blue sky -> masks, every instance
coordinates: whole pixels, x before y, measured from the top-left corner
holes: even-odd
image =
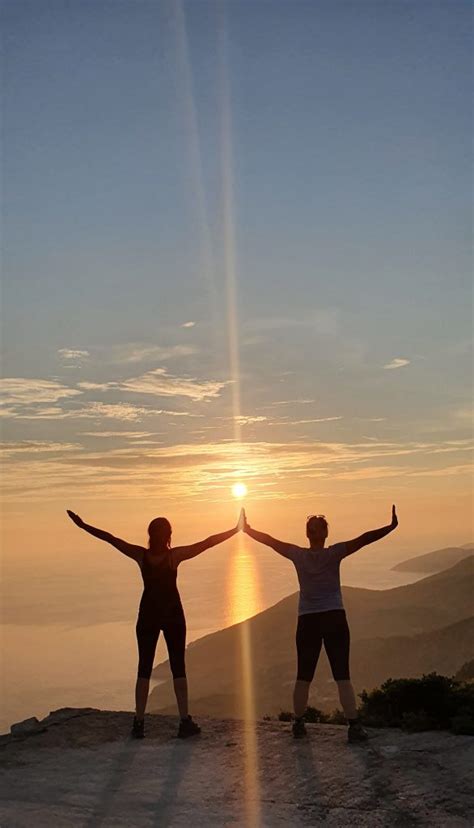
[[[145,497],[175,501],[182,493],[226,499],[229,481],[240,472],[260,486],[260,497],[350,497],[357,482],[363,492],[387,494],[389,486],[398,485],[399,496],[430,493],[429,515],[443,497],[467,496],[471,350],[470,225],[470,5],[464,2],[295,2],[171,2],[23,2],[3,2],[5,36],[3,157],[5,438],[15,502],[31,496],[56,502],[65,490],[80,497],[76,468],[90,498],[105,501],[119,490],[127,498],[129,473]],[[147,468],[165,459],[184,476],[172,488],[149,482]],[[226,451],[233,434],[236,385],[240,390],[239,415],[255,419],[242,425],[243,460]],[[236,322],[240,375],[233,373],[228,333],[231,318]],[[329,487],[322,454],[339,456]],[[230,261],[234,263],[236,305],[229,304]],[[216,451],[219,460],[209,473],[208,461],[197,460]],[[226,237],[226,215],[233,232]]]

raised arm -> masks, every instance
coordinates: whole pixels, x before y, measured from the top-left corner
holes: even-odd
[[[243,512],[243,531],[251,537],[261,543],[270,547],[282,556],[292,559],[292,552],[294,549],[294,545],[282,541],[274,538],[270,535],[252,528],[249,524],[248,524],[244,509]]]
[[[384,537],[395,529],[398,525],[398,519],[396,513],[395,504],[392,507],[392,520],[390,524],[381,528],[369,531],[352,540],[346,542],[346,554],[349,555],[357,551],[361,548],[378,540]]]
[[[199,542],[190,545],[178,547],[174,547],[172,551],[175,567],[181,562],[192,558],[232,537],[240,530],[240,520],[236,527],[211,536]]]
[[[138,545],[134,545],[114,536],[110,533],[87,524],[74,512],[67,510],[67,514],[76,525],[90,534],[112,545],[122,553],[136,561],[140,566],[143,560],[144,548]]]

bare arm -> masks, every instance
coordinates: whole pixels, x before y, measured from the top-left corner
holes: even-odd
[[[74,512],[67,510],[67,514],[76,525],[90,534],[110,544],[127,556],[135,560],[140,566],[142,562],[144,550],[141,546],[132,544],[114,536],[110,533],[87,524]]]
[[[176,567],[180,562],[193,558],[206,550],[219,544],[233,536],[239,531],[240,527],[238,524],[237,526],[231,529],[211,536],[197,543],[186,546],[174,547],[172,551],[174,562]]]
[[[251,537],[261,543],[270,547],[283,556],[288,558],[292,557],[291,552],[294,548],[294,545],[279,540],[265,533],[252,528],[248,523],[244,511],[243,516],[243,531]]]
[[[369,531],[352,540],[346,542],[346,554],[349,555],[357,551],[361,548],[365,546],[381,539],[394,530],[398,525],[398,519],[396,513],[395,504],[392,507],[392,520],[390,524],[381,528]]]

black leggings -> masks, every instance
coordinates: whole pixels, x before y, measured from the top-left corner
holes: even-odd
[[[138,678],[150,679],[156,648],[160,633],[162,630],[167,646],[171,671],[174,679],[186,677],[185,659],[186,623],[182,609],[170,615],[148,619],[139,616],[136,627],[139,657],[138,672]]]
[[[329,661],[334,681],[350,680],[349,662],[350,634],[344,610],[340,609],[301,615],[298,619],[296,638],[298,665],[297,679],[309,682],[313,680],[314,675],[323,642]]]

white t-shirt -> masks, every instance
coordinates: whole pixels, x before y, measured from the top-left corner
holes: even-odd
[[[300,593],[298,615],[320,612],[344,608],[342,598],[340,579],[340,562],[347,554],[346,542],[342,542],[320,549],[292,546],[283,554],[293,562],[296,569],[300,586]]]

